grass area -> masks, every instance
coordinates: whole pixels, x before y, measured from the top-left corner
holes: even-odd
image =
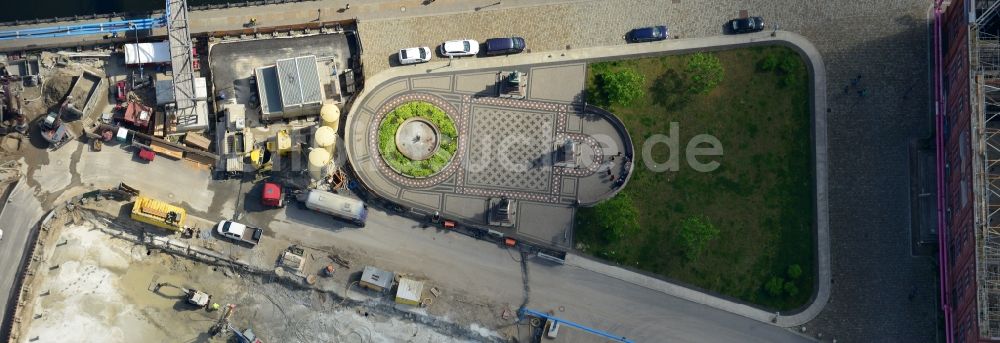
[[[580,249],[593,255],[773,309],[788,310],[804,306],[813,292],[814,275],[812,230],[813,208],[808,72],[802,59],[791,49],[776,46],[740,49],[694,55],[678,55],[596,63],[588,67],[588,102],[603,104],[624,121],[636,147],[636,168],[632,179],[616,198],[578,212],[576,238]],[[653,134],[669,135],[671,121],[679,125],[679,171],[653,172],[641,160],[642,143]],[[701,162],[719,161],[719,168],[705,173],[693,170],[684,160],[688,140],[701,133],[717,137],[725,150],[722,156],[700,157]],[[602,97],[607,75],[631,68],[642,75],[640,96],[624,105]],[[717,57],[722,69],[721,81],[706,88],[705,80],[716,77],[704,55]],[[662,143],[653,149],[654,161],[666,161],[671,151]]]
[[[394,169],[402,174],[414,177],[425,177],[435,174],[446,166],[454,154],[457,148],[457,132],[454,122],[444,111],[430,103],[419,101],[413,101],[401,105],[386,115],[379,127],[379,150],[384,160]],[[402,154],[397,148],[395,141],[395,134],[401,124],[409,118],[420,117],[434,124],[437,128],[439,133],[440,145],[436,153],[426,160],[412,160]]]

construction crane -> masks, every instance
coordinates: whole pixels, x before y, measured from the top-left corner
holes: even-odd
[[[30,39],[64,37],[127,32],[131,31],[148,30],[161,27],[167,27],[170,50],[173,79],[174,101],[173,105],[168,107],[168,111],[176,117],[179,122],[197,121],[195,105],[195,73],[193,64],[194,60],[190,35],[188,16],[188,6],[186,0],[165,0],[165,14],[161,17],[107,22],[25,29],[0,31],[0,40]]]

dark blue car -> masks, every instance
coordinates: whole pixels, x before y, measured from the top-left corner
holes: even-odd
[[[731,20],[727,23],[726,27],[729,33],[737,34],[742,33],[749,33],[762,31],[765,23],[761,17],[748,17],[746,18],[739,18]]]
[[[503,38],[495,38],[487,39],[485,43],[486,47],[485,51],[485,55],[490,56],[495,55],[516,54],[525,50],[526,46],[524,39],[520,37],[507,37]]]
[[[626,36],[626,41],[634,43],[643,42],[658,41],[667,39],[669,35],[668,30],[666,26],[651,26],[653,27],[638,28],[631,30]]]

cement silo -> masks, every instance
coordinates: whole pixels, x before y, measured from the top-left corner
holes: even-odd
[[[326,149],[314,148],[309,152],[308,159],[308,171],[312,180],[322,180],[329,174],[329,170],[331,158],[330,154]]]
[[[338,130],[339,124],[340,115],[341,113],[339,108],[334,104],[324,104],[320,111],[322,126],[327,126],[333,128],[336,133],[337,128]]]
[[[336,131],[334,128],[327,126],[322,126],[314,133],[313,146],[315,148],[326,150],[332,157],[335,152],[337,137]]]

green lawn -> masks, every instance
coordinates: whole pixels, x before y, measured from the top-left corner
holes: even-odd
[[[691,94],[687,91],[695,86],[686,67],[692,55],[666,56],[590,64],[588,71],[588,101],[600,104],[602,91],[595,81],[595,75],[632,68],[642,74],[644,94],[625,106],[603,104],[624,121],[636,147],[636,167],[633,177],[618,198],[578,212],[576,234],[577,247],[590,254],[773,309],[788,310],[804,306],[812,294],[814,277],[812,228],[813,208],[808,73],[801,58],[791,49],[776,46],[740,49],[709,53],[719,58],[724,69],[722,81],[707,93]],[[644,140],[654,134],[668,135],[670,122],[676,122],[680,129],[680,171],[656,172],[647,169],[640,156]],[[701,157],[703,163],[713,158],[721,163],[719,168],[708,173],[697,172],[687,165],[683,154],[688,141],[697,134],[709,134],[718,138],[724,149],[723,156]],[[681,222],[698,217],[718,229],[718,235],[693,257],[687,254],[680,232]],[[652,151],[656,161],[665,161],[670,151],[661,143]],[[627,225],[631,215],[636,216],[637,225]],[[633,211],[619,209],[632,206]]]
[[[414,177],[426,177],[437,173],[449,163],[457,148],[457,132],[453,120],[441,109],[430,103],[419,101],[410,101],[399,106],[385,116],[379,127],[379,147],[380,153],[388,165],[402,174]],[[441,138],[439,149],[429,158],[424,160],[412,160],[404,155],[398,150],[395,139],[397,130],[406,120],[414,117],[422,118],[435,125]]]

